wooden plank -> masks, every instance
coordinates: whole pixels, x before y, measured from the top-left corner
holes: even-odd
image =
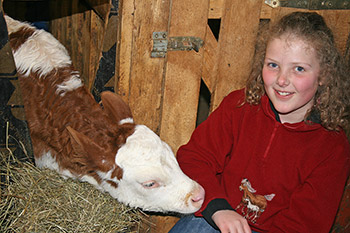
[[[146,125],[154,131],[159,134],[159,130],[161,110],[161,106],[163,82],[163,75],[165,62],[165,58],[151,58],[151,53],[153,44],[152,37],[152,33],[156,31],[167,31],[169,16],[170,0],[161,1],[159,0],[153,0],[151,5],[149,2],[142,0],[137,0],[135,5],[134,20],[133,42],[132,65],[130,83],[129,102],[135,118],[136,122]]]
[[[262,0],[261,10],[260,17],[262,19],[270,19],[271,17],[272,10],[273,8],[265,3],[265,0]]]
[[[107,21],[110,10],[111,0],[83,0],[85,1],[91,6],[94,11],[103,21]]]
[[[88,9],[78,0],[74,0],[72,1],[64,1],[60,3],[59,1],[53,1],[50,6],[51,9],[58,9],[59,12],[54,13],[57,18],[51,19],[51,32],[67,49],[71,57],[74,67],[80,72],[81,77],[84,81],[86,86],[91,89],[98,67],[98,62],[102,53],[102,48],[107,22],[108,20],[105,21],[90,9]],[[110,10],[104,10],[104,14],[108,14]],[[110,6],[103,5],[103,7],[107,7],[110,9]]]
[[[65,17],[57,18],[53,19],[50,23],[51,23],[52,34],[65,46],[68,51],[71,58],[74,66],[80,73],[82,78],[87,86],[89,85],[89,74],[90,40],[90,19],[91,15],[89,11],[85,8],[84,12],[82,9],[84,6],[81,5],[78,0],[74,0],[69,3],[68,1],[64,1],[65,7],[59,6],[59,2],[53,1],[50,9],[55,9],[56,6],[61,12],[59,13]],[[74,14],[68,14],[71,12],[78,12]]]
[[[90,49],[89,47],[90,53],[89,60],[87,69],[89,80],[88,86],[89,90],[91,90],[94,83],[94,82],[99,64],[99,60],[101,59],[103,47],[104,37],[105,39],[106,30],[108,22],[108,17],[107,17],[112,6],[108,5],[109,10],[101,11],[100,14],[106,14],[104,15],[98,15],[94,12],[96,11],[91,11],[90,24],[90,34],[91,38],[90,43]],[[103,7],[98,8],[101,10],[102,8]]]
[[[153,45],[152,38],[153,31],[167,31],[169,15],[170,0],[163,1],[155,0],[150,3],[146,1],[138,0],[136,1],[123,1],[123,10],[121,43],[120,60],[120,76],[118,88],[121,93],[126,97],[133,112],[134,118],[137,123],[146,125],[157,133],[159,133],[163,80],[163,75],[165,58],[151,58],[150,55]]]
[[[173,51],[168,53],[167,60],[163,100],[164,98],[160,135],[172,148],[176,152],[179,146],[188,141],[195,127],[202,68],[203,48],[198,53],[194,51]],[[170,37],[177,36],[192,36],[204,38],[206,33],[208,12],[209,6],[209,1],[193,0],[185,3],[182,1],[172,1],[169,34]]]
[[[211,19],[218,19],[222,17],[223,12],[224,8],[225,0],[210,0],[209,5],[209,13],[208,18]]]
[[[254,52],[255,41],[259,25],[260,12],[262,0],[240,1],[228,0],[226,2],[224,15],[222,19],[221,29],[219,39],[219,57],[216,89],[212,98],[212,102],[211,109],[214,110],[228,93],[234,90],[244,87],[246,78],[249,74],[252,59]]]
[[[121,26],[120,44],[119,59],[119,66],[120,67],[116,66],[117,72],[119,76],[118,80],[116,80],[116,84],[115,91],[123,97],[124,101],[129,102],[129,83],[131,67],[132,45],[133,26],[134,10],[134,1],[120,0]]]
[[[218,43],[216,39],[208,25],[207,26],[207,27],[204,44],[203,49],[204,50],[203,55],[203,67],[202,78],[204,82],[208,88],[211,93],[214,91],[216,83],[216,77],[218,65],[217,63],[218,59],[217,54],[218,56]]]

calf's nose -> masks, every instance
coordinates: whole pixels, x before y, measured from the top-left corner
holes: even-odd
[[[202,205],[203,204],[205,195],[205,191],[201,185],[198,185],[194,192],[193,193],[193,194],[191,198],[192,205],[196,207],[196,208],[200,208]]]

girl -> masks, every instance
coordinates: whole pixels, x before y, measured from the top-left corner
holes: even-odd
[[[232,92],[225,98],[217,109],[194,132],[188,144],[181,147],[178,152],[177,159],[184,172],[203,186],[206,192],[206,198],[201,209],[193,215],[182,218],[170,232],[197,232],[221,232],[225,233],[246,232],[329,232],[338,208],[349,171],[350,146],[343,129],[348,125],[350,79],[345,65],[335,46],[332,33],[320,15],[313,13],[295,12],[284,17],[268,32],[258,44],[253,67],[245,89]]]

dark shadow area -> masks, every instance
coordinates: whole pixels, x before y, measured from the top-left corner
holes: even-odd
[[[198,105],[197,114],[196,127],[200,124],[205,120],[206,120],[209,114],[210,108],[211,93],[210,92],[205,83],[201,80],[200,92]]]

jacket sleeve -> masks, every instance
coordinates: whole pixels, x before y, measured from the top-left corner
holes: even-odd
[[[223,170],[228,156],[233,146],[232,113],[233,106],[238,102],[234,100],[239,98],[239,93],[235,93],[224,99],[218,108],[201,124],[195,129],[189,142],[185,145],[179,148],[177,155],[177,159],[181,168],[188,176],[202,185],[205,190],[205,200],[200,210],[195,214],[200,216],[202,211],[207,207],[208,203],[216,199],[221,199],[228,200],[227,196],[224,189],[220,184],[220,174]]]
[[[275,219],[270,230],[272,232],[323,232],[328,233],[333,223],[344,189],[345,184],[349,174],[349,161],[350,151],[348,142],[344,142],[336,148],[332,148],[332,153],[325,159],[318,164],[299,188],[294,191],[291,195],[289,207],[279,212],[274,218]]]

